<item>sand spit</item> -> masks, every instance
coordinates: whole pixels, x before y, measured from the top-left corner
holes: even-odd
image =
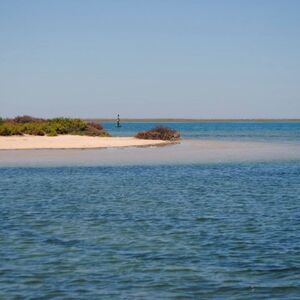
[[[87,136],[65,135],[61,135],[53,137],[43,136],[10,136],[6,137],[2,136],[0,138],[0,150],[22,150],[45,149],[82,149],[105,148],[132,147],[139,147],[148,146],[163,145],[168,144],[168,142],[159,140],[147,140],[137,139],[133,137],[93,137]]]

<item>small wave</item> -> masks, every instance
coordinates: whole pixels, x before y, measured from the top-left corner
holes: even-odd
[[[45,243],[57,245],[69,246],[73,246],[81,242],[78,240],[63,240],[56,238],[50,238],[46,240],[45,239]]]

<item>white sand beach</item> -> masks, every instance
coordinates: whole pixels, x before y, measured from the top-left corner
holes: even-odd
[[[140,147],[145,146],[164,145],[170,142],[159,140],[149,140],[137,139],[133,137],[94,137],[88,136],[66,135],[61,135],[53,137],[43,136],[33,136],[28,135],[24,136],[0,136],[0,150],[19,150],[42,149],[81,149],[104,148],[129,147]]]

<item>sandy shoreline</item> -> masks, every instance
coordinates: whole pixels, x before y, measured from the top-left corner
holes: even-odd
[[[147,140],[137,139],[133,137],[93,137],[87,136],[65,135],[62,135],[53,137],[43,136],[7,136],[9,137],[1,136],[0,139],[0,150],[23,150],[46,149],[87,149],[108,148],[131,147],[140,147],[162,145],[168,144],[169,142],[158,140]]]

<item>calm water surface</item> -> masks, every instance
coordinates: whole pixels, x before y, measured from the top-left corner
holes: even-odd
[[[248,141],[285,141],[300,142],[300,122],[285,122],[280,122],[164,122],[160,125],[165,125],[180,131],[183,138],[194,139],[214,139]],[[146,122],[128,122],[122,123],[122,128],[117,128],[115,122],[107,122],[102,124],[115,136],[133,136],[139,131],[148,130],[157,125],[156,123]]]
[[[0,167],[0,299],[300,299],[300,159],[282,161],[200,163],[146,165],[141,162],[125,166],[108,166],[80,167],[75,165],[53,167]],[[274,129],[275,141],[298,142],[298,131],[283,133],[286,129]],[[245,139],[256,140],[257,132]]]

